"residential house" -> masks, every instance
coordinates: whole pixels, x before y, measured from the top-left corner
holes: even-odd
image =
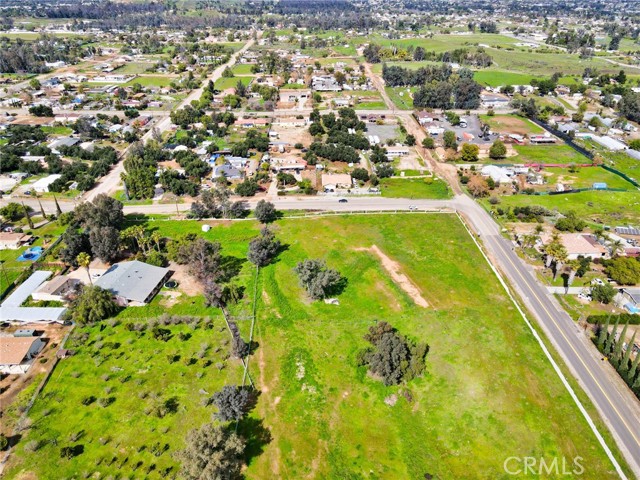
[[[589,234],[575,233],[567,233],[559,235],[560,240],[567,252],[567,260],[574,260],[581,256],[593,259],[607,257],[608,251],[605,247],[598,242],[595,236]],[[551,240],[550,234],[542,234],[541,239],[542,243],[545,244]]]
[[[45,347],[45,342],[39,337],[23,337],[7,336],[5,337],[0,337],[0,372],[7,374],[22,374],[26,373],[39,353]]]
[[[45,282],[38,287],[31,295],[32,298],[37,301],[65,301],[67,295],[75,291],[81,283],[78,279],[69,277],[65,275],[59,275],[50,280]]]
[[[153,298],[162,287],[172,273],[166,268],[158,267],[135,260],[135,261],[116,263],[94,282],[95,285],[112,292],[119,304],[127,306],[144,306]]]
[[[19,248],[27,243],[32,239],[32,235],[27,235],[23,233],[5,232],[0,232],[0,250],[7,250],[9,249],[14,250]]]
[[[341,190],[348,189],[352,188],[353,184],[350,174],[322,174],[321,179],[322,183],[322,187],[325,192],[334,192],[337,190]]]

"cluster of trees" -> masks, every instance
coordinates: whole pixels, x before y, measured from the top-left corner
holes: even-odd
[[[75,158],[71,163],[63,163],[57,155],[49,155],[45,157],[48,167],[48,173],[60,173],[62,176],[52,183],[49,187],[49,191],[54,192],[62,192],[68,189],[72,182],[77,182],[77,190],[86,191],[93,187],[97,179],[107,174],[110,170],[111,166],[118,162],[118,154],[113,147],[94,147],[93,151],[88,151],[77,146],[74,147],[60,147],[60,153],[65,156]],[[89,166],[86,161],[91,161]]]
[[[0,37],[0,71],[4,73],[33,73],[37,74],[49,72],[50,68],[46,67],[45,62],[63,61],[67,63],[75,63],[77,59],[95,52],[94,48],[84,47],[85,40],[81,39],[53,37],[42,33],[36,41],[29,42],[19,38],[13,41],[6,37]]]
[[[607,275],[617,283],[623,285],[634,285],[640,283],[640,260],[636,257],[617,256],[609,260],[603,262],[605,266]]]
[[[310,297],[315,300],[323,299],[333,295],[336,295],[342,292],[346,286],[346,278],[341,275],[338,271],[328,268],[323,260],[315,259],[309,259],[298,263],[294,269],[299,278],[301,284],[305,289]]]
[[[546,43],[553,45],[565,46],[570,53],[574,53],[583,48],[593,49],[595,46],[595,38],[594,33],[583,30],[567,30],[563,31],[554,31],[546,38]]]
[[[204,218],[241,218],[247,215],[248,209],[246,202],[242,201],[230,202],[231,193],[227,187],[222,185],[217,185],[213,189],[202,192],[197,200],[191,206],[189,215],[193,218],[201,219]]]
[[[312,143],[305,157],[308,163],[312,165],[317,163],[317,157],[321,157],[331,161],[341,161],[349,163],[359,163],[358,150],[365,150],[370,148],[369,140],[360,133],[366,129],[366,125],[358,118],[354,109],[345,107],[338,110],[338,118],[333,112],[321,116],[318,110],[314,110],[310,116],[312,123],[309,128],[310,133],[316,137],[327,134],[324,142],[316,141]],[[349,133],[349,129],[357,130],[355,134]]]
[[[251,128],[246,133],[245,139],[241,142],[234,144],[231,149],[231,154],[234,156],[249,157],[249,150],[253,149],[262,152],[266,152],[269,147],[269,140],[266,134],[260,133],[257,129]]]
[[[156,174],[159,161],[168,160],[168,154],[156,140],[150,140],[145,146],[141,143],[132,144],[128,155],[124,162],[124,167],[125,171],[121,175],[127,193],[130,198],[137,199],[141,199],[152,198],[155,192],[156,178]]]
[[[569,211],[562,217],[557,220],[555,224],[555,227],[557,230],[571,232],[582,232],[587,225],[586,222],[577,216],[575,212]]]
[[[432,65],[413,70],[397,66],[389,66],[383,63],[382,76],[387,86],[417,86],[432,82],[447,81],[452,76],[453,72],[451,65],[445,64],[438,66]],[[471,72],[471,79],[473,76],[473,72]]]
[[[425,343],[416,343],[401,334],[389,324],[383,321],[369,327],[369,331],[364,337],[372,346],[358,353],[358,366],[367,366],[372,374],[381,378],[385,386],[396,385],[402,382],[407,382],[421,375],[426,369],[425,359],[430,347]]]
[[[627,321],[621,332],[618,333],[619,317],[617,317],[613,329],[609,332],[609,323],[608,318],[604,325],[598,324],[596,331],[596,335],[594,341],[598,348],[609,360],[612,365],[638,398],[640,398],[640,353],[636,353],[634,360],[632,358],[636,336],[635,332],[628,343],[626,338],[629,322]]]
[[[378,63],[391,60],[404,61],[423,61],[425,60],[444,63],[443,68],[450,68],[449,63],[456,63],[467,66],[482,68],[490,66],[493,62],[492,57],[481,47],[474,50],[466,48],[460,48],[450,51],[439,52],[433,51],[427,51],[421,46],[415,47],[410,45],[407,49],[394,46],[386,47],[382,47],[376,44],[369,44],[363,51],[366,60],[370,63]]]
[[[422,86],[414,93],[413,102],[415,107],[446,109],[454,108],[459,109],[475,109],[479,107],[481,102],[480,97],[482,86],[469,77],[456,77],[451,76],[449,81],[433,81]]]
[[[68,227],[62,237],[64,247],[59,250],[59,258],[68,265],[79,267],[78,257],[82,254],[89,254],[106,262],[111,262],[117,258],[120,247],[120,230],[124,224],[123,207],[122,203],[104,194],[100,194],[91,202],[86,202],[77,206],[73,213],[61,217],[61,222],[68,222]]]

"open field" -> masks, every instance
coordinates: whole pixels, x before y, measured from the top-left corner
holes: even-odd
[[[176,77],[157,75],[147,75],[143,76],[139,76],[133,79],[124,85],[129,86],[138,83],[144,87],[164,87],[170,85],[173,81],[178,79]]]
[[[380,188],[383,197],[390,197],[412,199],[445,199],[450,197],[451,193],[446,183],[443,181],[436,179],[430,184],[426,183],[424,178],[388,178],[380,180]]]
[[[479,83],[490,87],[494,87],[508,85],[529,85],[534,78],[539,78],[526,73],[513,72],[507,71],[491,69],[485,69],[474,71],[474,79]]]
[[[215,88],[219,90],[224,90],[230,88],[235,88],[240,80],[245,86],[249,84],[253,78],[248,76],[237,76],[239,77],[221,78],[215,82]]]
[[[517,195],[500,197],[500,207],[504,208],[509,207],[531,205],[539,205],[551,210],[556,210],[562,213],[573,211],[580,217],[598,223],[603,223],[609,225],[635,224],[640,222],[640,192],[636,191],[620,192],[596,191],[588,191],[579,193],[556,195],[547,195],[539,196]]]
[[[251,70],[253,66],[252,64],[237,64],[233,66],[232,71],[235,75],[250,75],[250,76],[254,75]]]
[[[463,478],[471,471],[483,478],[502,478],[504,459],[511,455],[583,457],[588,478],[616,478],[610,464],[535,341],[456,216],[446,214],[408,214],[282,220],[273,227],[286,247],[275,263],[263,269],[258,279],[258,318],[255,335],[258,347],[249,369],[262,394],[247,424],[268,427],[270,440],[264,445],[254,443],[248,458],[247,478],[363,478],[362,471],[372,478],[421,478],[427,472],[438,478]],[[208,421],[215,408],[202,406],[201,399],[228,383],[239,382],[238,363],[229,359],[221,372],[214,365],[225,360],[227,334],[219,314],[195,298],[185,298],[169,309],[157,298],[149,307],[129,308],[119,315],[120,324],[78,328],[72,347],[78,354],[61,362],[30,415],[35,423],[17,449],[21,463],[9,465],[6,478],[27,478],[31,472],[40,478],[58,478],[86,471],[158,478],[174,475],[177,464],[171,455],[181,447],[186,430]],[[365,346],[363,335],[376,320],[388,320],[404,335],[430,343],[426,375],[400,387],[386,387],[355,365],[356,352]],[[336,306],[307,300],[292,270],[301,259],[320,257],[347,277],[348,283]],[[214,327],[167,326],[172,336],[167,341],[155,340],[149,331],[133,332],[125,326],[133,321],[144,324],[161,312],[210,315]],[[222,242],[224,254],[242,258],[258,226],[252,222],[210,222],[217,226],[202,236]],[[429,307],[418,306],[384,268],[380,257],[367,250],[375,245],[417,288]],[[165,237],[200,231],[201,221],[150,221]],[[70,460],[59,458],[61,446],[82,445],[83,452]],[[54,439],[34,453],[24,452],[26,441]],[[253,292],[251,269],[245,262],[239,280]],[[157,407],[171,399],[176,411],[159,417]],[[247,298],[235,307],[236,314],[248,313]],[[203,342],[211,345],[202,359],[196,358]],[[249,322],[239,321],[243,337],[248,337]],[[97,399],[113,398],[111,405],[99,406]],[[383,401],[394,394],[398,400],[393,407]],[[93,396],[97,401],[84,406],[82,400]]]
[[[522,135],[539,134],[544,133],[543,129],[529,120],[525,118],[515,115],[496,115],[492,116],[486,115],[479,115],[480,120],[484,123],[489,125],[492,131],[503,133],[513,133]]]
[[[590,188],[595,182],[602,182],[606,183],[608,188],[635,190],[634,186],[623,178],[600,167],[584,167],[575,172],[571,172],[566,168],[547,168],[541,171],[548,184],[544,186],[544,190],[557,183],[561,183],[570,185],[574,188]]]
[[[588,158],[580,154],[575,150],[567,145],[513,145],[513,147],[518,153],[518,157],[510,157],[508,161],[514,163],[564,163],[568,164],[575,163],[581,164],[583,163],[592,163]]]
[[[384,87],[387,94],[396,107],[401,110],[413,110],[413,101],[406,89],[412,90],[412,92],[416,90],[416,87]]]

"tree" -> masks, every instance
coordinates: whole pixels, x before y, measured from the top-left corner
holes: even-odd
[[[377,165],[375,170],[378,177],[381,178],[386,178],[391,177],[395,174],[395,170],[392,165],[391,165],[387,163],[382,163],[384,164]]]
[[[486,179],[479,175],[474,175],[468,180],[467,187],[470,193],[476,198],[482,197],[488,194],[489,188]]]
[[[269,264],[277,255],[281,247],[280,241],[276,239],[273,233],[265,226],[261,231],[261,235],[255,238],[250,241],[248,254],[247,256],[249,261],[258,267],[263,267]]]
[[[407,381],[422,374],[426,368],[425,361],[429,348],[426,343],[415,344],[399,333],[387,322],[379,322],[369,328],[368,334],[364,335],[364,339],[371,343],[373,347],[363,351],[358,355],[360,364],[366,365],[373,374],[382,378],[384,384],[388,386],[398,384],[402,381]]]
[[[416,139],[414,135],[410,134],[408,134],[405,141],[406,145],[410,146],[414,146],[416,143]]]
[[[367,182],[369,180],[370,176],[368,171],[364,168],[359,167],[354,169],[351,173],[351,177],[361,181],[363,182]]]
[[[81,204],[76,207],[75,212],[76,219],[86,228],[90,229],[102,227],[112,227],[118,229],[124,224],[123,204],[117,200],[105,194],[100,194],[91,202],[86,202]]]
[[[24,212],[22,207],[19,203],[11,202],[5,206],[0,209],[0,215],[7,221],[11,222],[15,221],[19,219],[23,216]]]
[[[243,418],[249,411],[251,403],[251,395],[249,389],[236,386],[226,385],[219,391],[214,394],[212,398],[212,402],[219,410],[214,416],[221,421],[237,421]]]
[[[237,185],[235,191],[239,195],[245,197],[250,197],[255,195],[260,189],[259,185],[255,180],[251,179],[247,179]]]
[[[39,117],[53,117],[54,115],[52,108],[50,106],[40,105],[34,105],[29,108],[29,113],[32,115]]]
[[[211,307],[224,309],[226,306],[226,298],[224,290],[221,285],[216,282],[212,280],[205,281],[204,290],[205,303],[207,307]]]
[[[305,288],[311,299],[318,300],[339,292],[344,287],[345,279],[336,270],[328,269],[324,261],[316,259],[302,261],[298,263],[294,270],[298,275],[301,285]]]
[[[62,241],[65,247],[60,250],[59,257],[65,264],[73,266],[78,266],[77,258],[80,253],[89,252],[91,248],[90,244],[89,237],[86,233],[80,232],[74,227],[70,226],[62,236]]]
[[[479,146],[474,144],[464,143],[461,149],[461,159],[466,162],[477,162],[479,154]]]
[[[199,237],[192,242],[182,245],[179,252],[182,262],[188,264],[188,272],[198,280],[202,282],[209,280],[217,281],[223,277],[224,273],[221,264],[220,244],[216,242],[211,242]]]
[[[7,447],[9,442],[8,441],[7,437],[3,434],[0,434],[0,451],[4,451]]]
[[[456,135],[454,131],[453,131],[448,130],[444,132],[443,137],[443,143],[445,148],[450,148],[456,151],[458,147]]]
[[[199,429],[190,430],[186,438],[186,448],[178,453],[177,457],[181,463],[181,476],[187,480],[233,480],[241,478],[241,471],[243,464],[243,456],[245,448],[245,440],[234,432],[223,426],[215,426],[211,424],[205,424]]]
[[[78,324],[92,324],[113,316],[118,312],[118,307],[114,301],[110,292],[99,287],[91,285],[92,286],[84,286],[80,294],[72,303],[70,310],[71,319]]]
[[[616,290],[608,282],[603,285],[596,285],[591,287],[591,295],[594,300],[603,304],[608,304],[612,301],[616,294]]]
[[[496,140],[492,145],[489,150],[489,154],[490,158],[495,159],[502,159],[506,157],[507,150],[505,144],[500,140]]]
[[[640,151],[640,139],[634,139],[629,142],[629,147],[630,149]]]
[[[434,137],[428,136],[422,140],[422,145],[424,148],[431,149],[435,148],[435,142],[433,138]]]
[[[277,219],[277,211],[274,204],[270,202],[264,200],[260,200],[257,204],[254,213],[255,217],[263,224],[271,223]]]
[[[633,257],[616,257],[606,262],[606,271],[610,278],[611,278],[619,284],[624,285],[632,285],[640,283],[640,260]]]
[[[89,236],[91,248],[91,250],[94,256],[108,263],[112,262],[117,257],[120,245],[120,233],[115,227],[108,226],[91,229]]]
[[[89,269],[91,261],[91,258],[89,254],[85,252],[80,252],[82,253],[79,253],[76,259],[76,263],[81,267],[85,268],[90,282],[92,285],[92,280],[90,275],[90,271]]]

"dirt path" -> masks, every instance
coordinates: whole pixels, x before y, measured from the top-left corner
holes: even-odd
[[[374,244],[371,248],[359,248],[358,251],[368,251],[376,255],[380,260],[383,266],[395,283],[399,285],[413,300],[417,305],[425,308],[429,307],[428,302],[423,298],[419,289],[404,273],[401,273],[401,265],[387,256]]]

